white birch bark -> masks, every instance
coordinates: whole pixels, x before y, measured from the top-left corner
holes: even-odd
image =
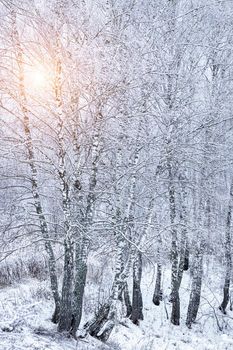
[[[12,32],[13,43],[15,47],[17,65],[18,67],[19,84],[18,86],[20,97],[20,108],[23,114],[23,119],[24,131],[26,142],[27,156],[31,174],[31,188],[34,201],[34,204],[39,221],[41,233],[43,238],[45,242],[45,249],[48,256],[49,267],[51,288],[55,304],[55,310],[52,319],[54,323],[58,322],[60,311],[60,298],[58,288],[58,281],[56,273],[56,262],[54,253],[50,239],[49,229],[44,213],[41,201],[40,192],[39,194],[38,175],[37,168],[35,162],[35,153],[31,131],[30,118],[30,113],[27,106],[27,97],[25,89],[24,68],[24,63],[23,50],[21,45],[16,23],[16,15],[13,9],[11,13],[12,17],[13,34]]]

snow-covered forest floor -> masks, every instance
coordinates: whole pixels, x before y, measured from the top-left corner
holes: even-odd
[[[175,326],[170,323],[168,316],[171,312],[168,300],[170,277],[169,268],[163,273],[163,281],[164,298],[160,306],[154,306],[151,300],[154,286],[154,272],[152,267],[146,267],[142,284],[144,300],[144,318],[139,327],[132,324],[130,320],[123,317],[112,333],[108,342],[104,344],[89,336],[76,342],[73,338],[67,338],[56,332],[56,326],[49,320],[54,308],[48,281],[34,278],[27,278],[10,286],[2,286],[0,290],[0,312],[1,316],[0,327],[0,350],[72,350],[76,349],[85,350],[99,349],[132,350],[152,350],[156,349],[163,350],[228,350],[233,349],[233,311],[228,311],[226,316],[222,315],[217,308],[221,299],[219,287],[222,283],[222,277],[221,270],[216,268],[216,263],[209,261],[208,272],[206,267],[200,308],[197,320],[190,331],[185,325],[185,321],[190,289],[190,274],[186,272],[182,283],[180,296],[181,302],[181,326]],[[88,299],[88,308],[84,308],[85,314],[83,318],[83,324],[95,310],[98,297],[99,282],[94,279],[86,287],[86,302]],[[107,290],[108,285],[102,287]],[[93,274],[94,266],[91,269]]]

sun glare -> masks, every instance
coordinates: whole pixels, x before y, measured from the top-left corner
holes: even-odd
[[[41,90],[45,88],[48,84],[50,79],[51,79],[49,72],[46,71],[45,67],[41,66],[33,66],[25,72],[26,74],[27,86],[30,87],[30,86],[34,88],[35,89]]]
[[[34,85],[38,86],[42,86],[45,85],[46,81],[46,77],[44,73],[45,72],[43,72],[39,70],[35,71],[32,72],[32,78]]]

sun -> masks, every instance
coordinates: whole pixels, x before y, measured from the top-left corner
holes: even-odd
[[[29,89],[30,87],[37,90],[42,90],[48,87],[49,81],[51,80],[50,73],[47,68],[41,65],[32,65],[26,70],[25,74],[26,78],[26,84]]]
[[[33,85],[40,87],[44,86],[46,83],[46,77],[45,72],[44,72],[41,70],[35,70],[31,72],[31,77]]]

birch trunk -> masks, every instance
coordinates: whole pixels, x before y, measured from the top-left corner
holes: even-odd
[[[71,240],[67,237],[64,242],[64,271],[62,289],[61,308],[60,312],[60,316],[58,326],[58,331],[61,332],[69,332],[71,328],[72,324],[72,299],[73,277],[73,249]]]
[[[73,282],[73,247],[71,227],[71,220],[70,205],[71,201],[69,184],[67,180],[65,158],[66,160],[64,125],[64,117],[62,109],[62,68],[61,45],[58,35],[56,35],[56,49],[55,72],[55,77],[54,92],[56,107],[56,113],[58,121],[57,127],[58,145],[58,158],[59,164],[58,175],[60,183],[62,198],[62,206],[64,218],[64,263],[63,276],[62,291],[60,315],[58,326],[58,331],[61,332],[65,331],[66,332],[70,331],[72,322],[72,304]]]
[[[87,266],[87,261],[89,241],[84,238],[80,238],[79,242],[76,242],[76,250],[75,271],[75,275],[76,273],[75,280],[74,292],[73,307],[73,320],[71,334],[75,337],[82,318],[83,300],[85,284],[86,284]]]
[[[55,310],[52,317],[52,322],[57,323],[59,318],[60,312],[60,298],[58,288],[58,283],[56,271],[56,262],[54,252],[50,241],[50,237],[48,225],[44,214],[39,191],[38,180],[38,176],[37,169],[35,163],[35,155],[32,137],[31,132],[31,128],[28,108],[27,107],[27,98],[25,89],[24,72],[23,54],[23,50],[21,46],[18,32],[16,24],[16,16],[13,10],[12,12],[13,28],[13,38],[16,50],[16,59],[18,67],[19,77],[20,108],[23,114],[23,120],[24,130],[26,141],[27,156],[31,174],[31,186],[35,209],[38,216],[40,227],[41,233],[43,238],[45,242],[45,249],[48,256],[50,283],[53,297],[55,304]]]
[[[132,313],[132,306],[129,293],[128,285],[127,281],[125,284],[124,293],[124,298],[126,309],[126,317],[130,317]]]
[[[162,244],[162,240],[161,235],[159,231],[159,227],[158,224],[157,219],[155,216],[156,229],[158,233],[158,239],[157,258],[157,263],[156,280],[154,292],[152,302],[153,300],[154,305],[159,306],[160,302],[162,299],[162,290],[161,285],[162,273],[161,254]]]
[[[153,302],[156,306],[160,305],[160,302],[162,298],[161,284],[162,272],[162,267],[160,263],[158,261],[157,266],[156,280],[155,287],[153,297]]]
[[[186,325],[187,325],[189,329],[195,321],[196,319],[200,303],[201,293],[202,282],[203,266],[203,261],[204,245],[205,244],[201,243],[200,247],[197,247],[196,256],[195,254],[193,272],[193,277],[190,296],[186,321]]]
[[[111,294],[108,301],[101,307],[94,319],[87,323],[84,327],[89,334],[105,342],[109,337],[117,321],[117,314],[120,301],[119,300],[124,290],[127,277],[127,272],[130,268],[124,269],[123,260],[124,251],[123,253],[124,241],[123,237],[119,235],[117,238],[117,248],[116,271]]]
[[[114,223],[114,236],[116,247],[116,261],[115,274],[111,294],[108,301],[101,307],[94,319],[87,323],[84,327],[89,334],[101,340],[106,341],[108,338],[117,321],[117,314],[119,302],[121,303],[122,297],[127,284],[127,279],[130,269],[133,257],[133,253],[129,251],[128,261],[125,263],[125,251],[126,244],[124,236],[127,234],[129,226],[132,222],[135,200],[136,176],[136,168],[138,161],[139,152],[138,143],[138,139],[140,134],[141,122],[139,124],[136,146],[136,150],[131,164],[133,168],[133,173],[131,179],[129,191],[129,199],[126,206],[126,214],[123,220],[121,216],[122,212],[121,203],[121,194],[119,190],[119,186],[115,186],[116,205]],[[120,168],[122,157],[122,153],[121,146],[118,147],[116,161],[116,176],[120,174]],[[121,228],[124,232],[120,232]]]
[[[232,180],[230,191],[230,196],[228,208],[227,219],[225,237],[225,253],[226,269],[224,285],[223,292],[223,299],[221,304],[219,308],[225,315],[226,313],[226,309],[229,302],[230,297],[230,293],[229,292],[231,279],[232,267],[231,246],[231,231],[232,211],[233,190],[233,182]]]
[[[179,260],[178,259],[177,235],[177,231],[175,227],[176,208],[175,205],[175,189],[173,179],[171,163],[169,159],[168,163],[169,181],[169,200],[170,214],[171,234],[172,238],[171,247],[171,265],[172,263],[171,270],[171,291],[170,300],[172,303],[172,307],[171,322],[175,325],[179,325],[180,321],[180,309],[179,290],[177,281],[178,267]]]
[[[143,311],[143,305],[141,288],[142,268],[142,257],[140,252],[138,250],[137,254],[133,267],[133,291],[132,308],[131,319],[133,323],[137,325],[139,324],[139,320],[143,320],[143,314],[142,309]]]
[[[102,116],[101,112],[98,112],[96,123],[94,130],[92,148],[92,162],[90,178],[89,185],[89,189],[87,197],[87,202],[85,216],[83,222],[83,233],[76,236],[75,241],[76,246],[75,273],[74,291],[73,300],[73,320],[71,334],[75,337],[77,331],[81,321],[83,305],[84,291],[86,282],[87,268],[87,262],[89,247],[89,240],[87,237],[88,232],[91,226],[93,221],[95,200],[95,189],[97,182],[98,165],[100,154],[100,133]]]

